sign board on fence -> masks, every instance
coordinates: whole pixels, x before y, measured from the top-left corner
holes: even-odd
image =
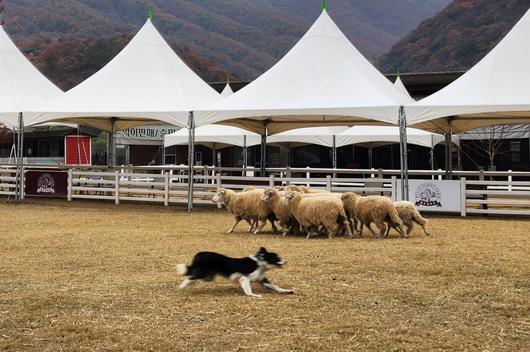
[[[66,198],[68,193],[68,173],[64,171],[50,171],[46,170],[40,171],[32,171],[34,170],[25,172],[25,196],[32,196],[60,198]]]
[[[460,213],[462,207],[460,194],[461,190],[461,186],[460,181],[446,180],[425,180],[411,179],[409,182],[409,200],[415,204],[420,211],[437,212]],[[397,189],[397,200],[401,200],[401,180],[398,180]]]

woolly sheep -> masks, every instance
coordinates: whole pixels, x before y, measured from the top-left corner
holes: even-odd
[[[351,238],[351,233],[347,224],[347,218],[341,201],[334,197],[319,197],[303,198],[301,194],[289,190],[284,196],[286,205],[287,204],[291,212],[299,223],[304,231],[306,231],[308,238],[312,236],[314,229],[321,226],[326,229],[330,238],[338,234],[345,227]]]
[[[422,217],[414,203],[407,201],[401,201],[399,202],[394,202],[395,207],[400,217],[407,229],[406,233],[409,235],[412,231],[414,226],[414,222],[421,226],[426,236],[430,236],[430,234],[426,227],[428,220]],[[386,235],[387,237],[390,230],[390,226],[387,231]]]
[[[265,190],[262,197],[262,201],[266,202],[275,215],[282,229],[283,236],[286,236],[290,231],[294,232],[298,232],[299,226],[297,221],[291,212],[288,205],[286,205],[283,196],[285,193],[277,190],[274,188],[270,188]]]
[[[254,229],[255,234],[260,233],[268,220],[271,222],[274,232],[278,232],[274,222],[275,218],[274,214],[266,203],[262,202],[261,198],[263,194],[263,190],[250,190],[245,192],[237,193],[231,190],[225,189],[219,189],[213,198],[213,202],[225,204],[229,212],[235,216],[235,224],[229,229],[228,233],[232,233],[239,222],[243,220],[247,221],[251,227],[250,232]]]
[[[353,231],[362,236],[364,226],[368,227],[369,231],[376,237],[381,238],[385,236],[387,229],[387,223],[391,226],[396,228],[402,237],[408,237],[404,230],[403,223],[393,203],[389,198],[381,196],[371,196],[363,197],[351,192],[347,192],[342,197],[343,204],[351,225],[353,221]],[[379,235],[376,234],[370,226],[373,221],[379,230]],[[358,229],[357,223],[360,223],[360,229]]]
[[[291,185],[287,187],[287,190],[291,191],[295,191],[301,193],[311,194],[312,193],[329,193],[328,191],[321,189],[310,188],[306,186],[300,185]]]

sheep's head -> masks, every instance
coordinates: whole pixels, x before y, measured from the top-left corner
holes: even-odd
[[[297,197],[301,197],[297,192],[289,191],[287,191],[284,196],[284,205],[288,206],[290,201],[295,198]]]
[[[244,188],[243,187],[242,192],[247,192],[252,191],[257,189],[254,187],[248,186]]]
[[[284,191],[286,189],[285,186],[275,186],[274,189],[278,191]]]
[[[226,196],[227,194],[227,190],[225,189],[219,189],[211,200],[215,203],[225,203]]]
[[[305,193],[300,186],[295,185],[291,185],[287,187],[287,190],[290,191],[294,192]]]
[[[352,192],[347,192],[341,196],[341,199],[344,203],[344,201],[348,201],[355,202],[359,197],[358,195]]]
[[[277,195],[278,193],[275,189],[271,188],[265,190],[261,198],[261,200],[267,202]]]

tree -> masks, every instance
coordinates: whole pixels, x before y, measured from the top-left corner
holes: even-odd
[[[502,141],[506,135],[508,130],[506,125],[495,125],[474,130],[464,133],[464,135],[471,136],[470,140],[475,149],[480,155],[488,160],[489,164],[489,169],[493,170],[495,167],[496,158],[501,155],[508,153],[510,150],[508,146]]]

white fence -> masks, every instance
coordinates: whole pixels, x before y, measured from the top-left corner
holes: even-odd
[[[211,199],[216,190],[222,187],[236,190],[240,190],[248,186],[263,188],[282,185],[301,184],[323,189],[333,192],[355,192],[361,194],[377,194],[396,198],[398,170],[356,170],[324,169],[267,169],[270,175],[266,177],[246,175],[260,174],[257,169],[196,167],[194,178],[194,204],[213,204]],[[187,204],[188,182],[187,167],[152,167],[121,168],[114,170],[103,168],[73,168],[67,169],[54,167],[47,168],[51,170],[64,170],[68,172],[68,200],[85,199],[113,201],[117,204],[121,202],[149,202],[163,204],[167,206],[174,204]],[[453,172],[453,177],[461,179],[461,215],[481,214],[530,216],[530,172],[479,172]],[[0,167],[0,195],[10,196],[15,194],[16,171],[12,165]],[[414,170],[410,172],[411,178],[432,179],[446,178],[445,171]],[[43,167],[26,166],[24,170],[43,169]]]
[[[16,186],[16,168],[9,166],[0,166],[0,195],[5,196],[15,196]]]

